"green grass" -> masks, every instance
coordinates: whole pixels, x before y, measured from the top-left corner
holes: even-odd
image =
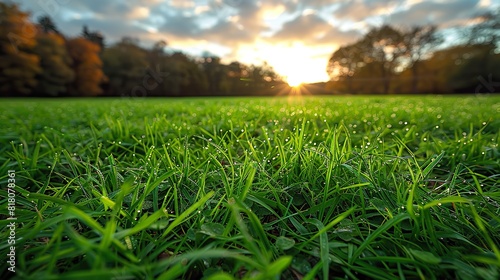
[[[498,279],[500,275],[500,154],[498,147],[500,132],[500,97],[411,97],[371,97],[184,99],[3,100],[0,118],[0,191],[2,207],[1,255],[8,253],[6,218],[8,170],[16,170],[17,262],[15,278],[24,279],[176,279],[459,279]],[[6,273],[7,263],[2,261],[2,273]]]

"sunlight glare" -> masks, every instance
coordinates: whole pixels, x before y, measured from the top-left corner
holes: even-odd
[[[296,42],[289,44],[271,44],[264,42],[259,42],[251,47],[247,46],[242,46],[238,51],[238,56],[253,61],[264,61],[273,66],[274,70],[291,86],[297,86],[302,83],[306,83],[322,81],[327,81],[329,78],[325,70],[325,59],[322,55],[330,53],[332,47],[315,47],[307,46],[300,42]]]
[[[290,87],[297,87],[304,83],[304,81],[298,76],[294,76],[296,75],[288,77],[287,78],[287,82]]]

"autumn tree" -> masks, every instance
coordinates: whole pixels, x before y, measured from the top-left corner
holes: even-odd
[[[32,53],[33,49],[37,43],[35,37],[37,31],[36,26],[29,21],[29,14],[20,11],[16,5],[0,3],[0,95],[25,96],[31,94],[35,88],[37,83],[36,76],[41,71],[38,56]]]
[[[68,94],[68,87],[75,78],[75,73],[71,67],[72,63],[72,60],[67,51],[64,38],[56,33],[41,33],[36,37],[37,41],[37,44],[34,51],[41,59],[40,63],[43,70],[37,77],[38,81],[37,91],[40,95],[61,96]]]
[[[99,56],[100,48],[98,45],[82,37],[74,38],[67,41],[67,46],[68,52],[73,62],[72,67],[75,73],[75,78],[71,88],[71,95],[82,96],[93,96],[101,94],[102,90],[100,86],[106,79],[106,78],[102,70],[102,62]]]

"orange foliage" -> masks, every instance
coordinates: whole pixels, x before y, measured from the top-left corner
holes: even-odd
[[[73,90],[75,95],[82,96],[93,96],[101,94],[102,90],[100,84],[106,80],[105,76],[102,70],[102,62],[99,56],[100,48],[98,45],[84,38],[75,38],[67,41],[67,46],[68,52],[73,61],[73,66],[75,73],[75,78]]]
[[[36,33],[36,28],[33,24],[29,22],[29,14],[18,11],[17,6],[0,3],[0,73],[3,73],[0,77],[0,95],[27,95],[31,94],[37,83],[35,77],[41,70],[39,66],[39,56],[30,53],[36,43],[35,37]]]

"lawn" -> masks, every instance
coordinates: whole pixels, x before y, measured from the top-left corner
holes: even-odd
[[[293,98],[134,99],[2,100],[0,135],[1,252],[3,256],[15,254],[14,263],[2,262],[2,273],[20,279],[177,279],[500,279],[500,255],[500,96],[398,97],[315,97]],[[7,270],[15,264],[15,274]]]

